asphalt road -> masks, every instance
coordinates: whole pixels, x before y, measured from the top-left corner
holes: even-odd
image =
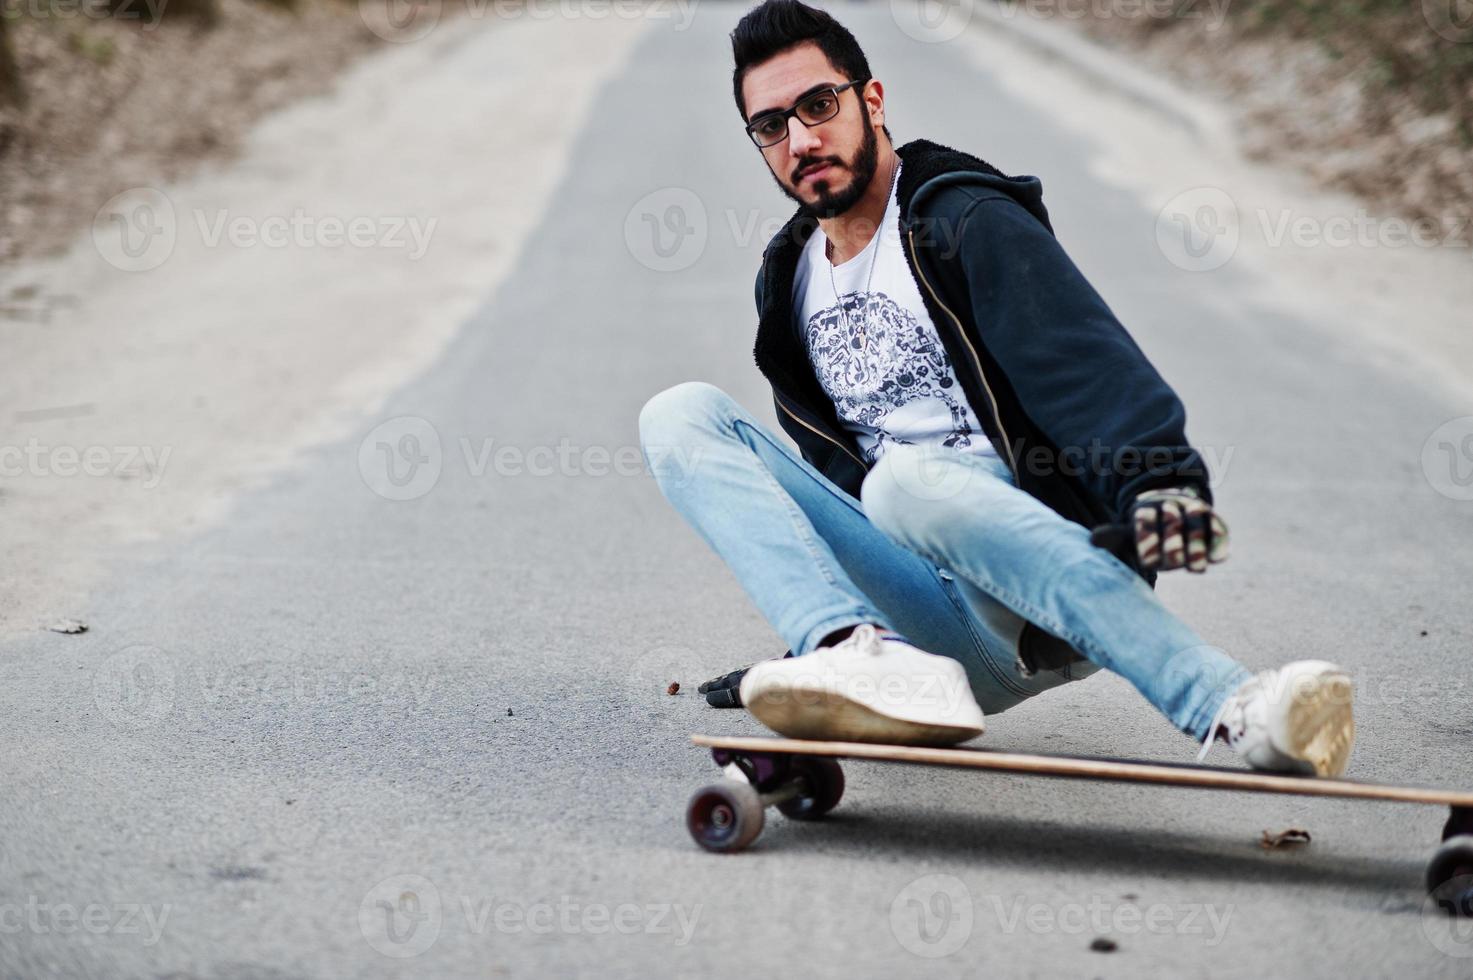
[[[217,529],[116,555],[80,637],[36,632],[0,646],[0,976],[260,977],[579,975],[1062,976],[1468,976],[1473,939],[1424,914],[1420,876],[1444,814],[1397,804],[1254,797],[850,764],[847,800],[824,824],[773,823],[750,853],[726,857],[699,852],[681,826],[686,797],[716,771],[689,733],[758,733],[743,713],[710,710],[693,692],[699,680],[783,648],[706,546],[681,523],[637,464],[636,414],[647,396],[682,379],[711,380],[770,420],[767,389],[751,362],[752,280],[768,230],[789,211],[739,129],[730,99],[725,40],[737,10],[707,6],[685,31],[656,23],[623,73],[600,93],[565,180],[512,277],[467,324],[447,355],[342,443],[319,447],[266,489],[241,497]],[[1230,456],[1217,495],[1234,533],[1234,558],[1204,577],[1165,577],[1161,594],[1209,638],[1256,668],[1303,656],[1338,659],[1358,677],[1360,737],[1353,777],[1473,787],[1467,657],[1473,507],[1435,491],[1421,465],[1422,446],[1438,425],[1471,411],[1340,344],[1333,320],[1308,321],[1262,305],[1236,266],[1194,276],[1162,260],[1152,213],[1090,172],[1095,147],[1014,99],[955,45],[924,45],[895,30],[886,7],[842,8],[888,87],[892,133],[965,147],[1010,171],[1040,174],[1062,240],[1188,404],[1193,441]],[[1184,760],[1194,749],[1117,678],[1101,675],[991,719],[987,746]],[[650,228],[683,202],[692,235],[653,251]],[[1308,848],[1267,852],[1258,837],[1294,825],[1312,831]]]

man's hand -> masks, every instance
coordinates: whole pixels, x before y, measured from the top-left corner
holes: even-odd
[[[1137,497],[1132,506],[1130,515],[1138,558],[1144,570],[1165,571],[1184,567],[1193,572],[1205,572],[1209,564],[1224,561],[1228,556],[1228,529],[1225,523],[1200,496],[1195,488],[1189,486],[1148,491]]]

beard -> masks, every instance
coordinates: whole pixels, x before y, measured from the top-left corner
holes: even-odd
[[[846,212],[862,198],[877,169],[878,157],[878,145],[877,132],[868,115],[863,115],[865,132],[862,143],[853,160],[847,163],[836,157],[801,159],[794,168],[795,173],[820,162],[841,166],[853,173],[853,180],[840,190],[833,190],[827,178],[813,184],[819,197],[811,203],[800,198],[795,190],[778,180],[779,187],[785,195],[798,204],[803,215],[815,219],[836,217]]]

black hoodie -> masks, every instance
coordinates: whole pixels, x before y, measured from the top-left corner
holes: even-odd
[[[899,230],[908,265],[964,391],[984,431],[1024,489],[1067,518],[1087,526],[1125,522],[1136,495],[1149,488],[1191,485],[1212,501],[1205,463],[1186,440],[1183,405],[1054,238],[1037,177],[1009,177],[979,158],[918,139],[896,149],[904,164],[896,192],[900,211]],[[792,304],[792,286],[801,249],[818,222],[800,209],[768,244],[755,286],[759,325],[754,351],[756,364],[772,386],[780,422],[812,465],[856,498],[867,466],[852,435],[844,429],[809,360]]]

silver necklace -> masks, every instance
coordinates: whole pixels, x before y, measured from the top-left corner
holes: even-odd
[[[860,349],[867,352],[867,334],[862,323],[856,330],[850,324],[846,304],[838,293],[832,260],[832,240],[826,240],[826,256],[829,260],[829,270],[832,290],[838,303],[843,323],[847,332],[857,332],[860,339]],[[886,198],[885,210],[882,214],[881,225],[875,232],[875,249],[865,286],[864,293],[868,295],[878,257],[880,243],[878,239],[884,229],[883,214],[888,212],[889,198],[893,193],[898,174],[899,159],[897,155],[892,166],[892,178],[889,193]],[[865,320],[869,321],[869,313],[867,308]]]

